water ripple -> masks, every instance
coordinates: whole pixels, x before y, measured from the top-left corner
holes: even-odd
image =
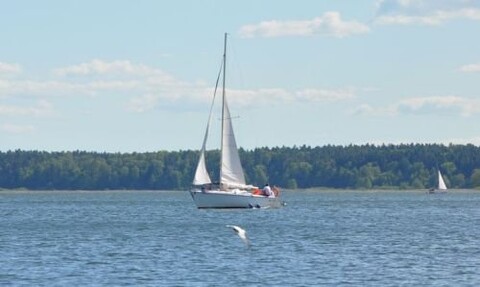
[[[14,192],[2,191],[0,206],[0,285],[19,286],[106,286],[329,286],[422,286],[480,286],[480,248],[477,243],[480,231],[476,226],[480,219],[480,193],[467,191],[451,192],[443,196],[429,196],[419,192],[388,192],[314,191],[284,192],[288,207],[274,210],[196,210],[186,192],[111,191],[107,192]],[[246,229],[253,243],[249,250],[225,224],[238,224]]]

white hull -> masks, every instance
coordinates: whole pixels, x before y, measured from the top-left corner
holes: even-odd
[[[255,195],[248,193],[240,193],[236,194],[232,192],[218,191],[211,191],[203,192],[197,189],[189,190],[193,200],[198,208],[274,208],[281,207],[283,204],[279,198],[267,197],[260,195]]]
[[[447,193],[447,190],[441,189],[433,189],[435,190],[430,190],[426,193],[433,194],[438,194]]]

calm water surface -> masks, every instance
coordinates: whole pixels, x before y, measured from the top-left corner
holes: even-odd
[[[0,285],[15,286],[236,286],[422,286],[480,286],[480,193],[473,191],[453,191],[443,195],[427,195],[422,192],[382,191],[378,192],[326,191],[283,192],[287,207],[274,210],[197,210],[187,192],[110,191],[84,192],[50,191],[46,192],[0,191]],[[253,245],[248,249],[226,224],[235,224],[246,228]]]

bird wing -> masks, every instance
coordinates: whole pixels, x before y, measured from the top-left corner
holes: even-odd
[[[250,245],[250,242],[247,236],[247,234],[245,230],[238,226],[232,225],[227,225],[227,227],[232,228],[237,234],[245,243],[245,244]]]

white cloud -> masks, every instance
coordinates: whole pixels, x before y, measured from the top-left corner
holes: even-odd
[[[228,97],[228,102],[236,106],[241,106],[245,107],[254,106],[263,106],[273,102],[282,101],[282,102],[287,101],[291,98],[291,94],[284,90],[280,89],[271,88],[269,89],[245,90],[241,90],[227,89],[226,93]]]
[[[427,25],[439,25],[447,21],[459,19],[480,20],[480,9],[461,9],[463,10],[449,11],[435,11],[428,15],[422,16],[396,15],[387,15],[378,17],[375,21],[376,24],[383,25],[401,24],[402,25],[416,24]]]
[[[396,116],[402,114],[416,114],[418,115],[436,113],[447,113],[456,114],[468,117],[480,113],[480,99],[474,99],[455,96],[434,96],[430,97],[420,97],[410,98],[400,101],[388,106],[380,107],[374,107],[365,104],[358,107],[351,112],[354,114],[372,116]]]
[[[134,64],[127,60],[117,60],[109,62],[98,59],[95,59],[88,62],[61,68],[55,69],[54,73],[59,76],[78,75],[84,76],[91,75],[122,75],[147,76],[158,76],[160,75],[169,78],[167,74],[157,69],[152,68],[142,64]]]
[[[120,60],[110,62],[96,59],[92,61],[71,66],[54,69],[53,74],[53,78],[42,80],[18,79],[14,80],[10,79],[0,79],[0,97],[17,96],[17,95],[38,97],[64,96],[105,95],[110,94],[127,95],[131,96],[149,94],[147,93],[157,94],[161,97],[168,98],[178,98],[178,91],[187,89],[191,84],[175,79],[174,77],[160,70],[144,65],[131,63],[130,61]]]
[[[126,80],[122,81],[113,79],[111,80],[97,80],[85,82],[78,82],[53,80],[39,81],[28,80],[6,81],[0,81],[0,95],[20,95],[57,97],[85,95],[95,95],[100,93],[103,91],[130,91],[142,89],[144,84],[142,81],[134,80]]]
[[[157,105],[160,100],[160,98],[154,95],[148,94],[144,95],[133,98],[130,100],[126,108],[130,111],[135,112],[141,113],[144,112],[151,110]]]
[[[262,107],[274,104],[297,103],[311,103],[341,101],[356,98],[354,89],[350,88],[342,89],[308,89],[293,91],[277,88],[265,88],[267,89],[245,90],[227,89],[226,94],[230,104],[241,108]],[[168,101],[155,94],[148,94],[135,97],[130,100],[128,104],[128,110],[136,112],[143,112],[151,110],[155,107],[161,105],[167,105],[173,101],[173,98]],[[196,102],[207,102],[211,100],[213,96],[213,88],[198,87],[177,94],[184,100],[188,93],[189,99]]]
[[[323,101],[321,102],[330,101],[336,101],[347,100],[355,98],[355,95],[353,89],[339,89],[335,90],[317,89],[305,89],[295,93],[296,98],[299,99],[310,102],[316,102]]]
[[[478,64],[470,64],[464,65],[459,68],[459,71],[464,72],[480,72],[480,63],[476,63]]]
[[[450,11],[471,8],[480,8],[480,3],[476,0],[381,0],[377,2],[377,14],[401,13],[406,14],[425,14],[429,12],[436,11]]]
[[[125,109],[131,112],[146,112],[159,107],[170,108],[181,101],[183,107],[192,106],[198,103],[209,103],[213,94],[213,88],[209,87],[203,82],[188,82],[182,81],[160,70],[145,65],[132,63],[128,61],[111,61],[94,60],[86,63],[55,69],[53,74],[53,78],[42,81],[26,79],[20,80],[0,80],[0,98],[17,98],[33,99],[37,98],[88,97],[93,98],[113,96],[124,102]],[[230,103],[239,107],[253,107],[269,105],[273,102],[282,103],[296,102],[301,103],[329,102],[347,100],[355,97],[355,90],[351,88],[289,90],[274,88],[265,88],[248,90],[226,89]],[[38,115],[53,111],[52,106],[40,105],[38,103],[31,108],[8,105],[0,106],[0,114],[17,115]]]
[[[0,130],[7,133],[15,134],[19,134],[30,133],[34,131],[35,130],[34,126],[30,125],[18,125],[6,123],[0,126]]]
[[[239,106],[253,106],[270,105],[273,103],[290,103],[299,102],[308,103],[325,102],[340,101],[355,98],[355,94],[353,89],[306,89],[293,91],[277,88],[271,88],[269,89],[247,90],[228,90],[227,93],[229,97],[229,101]]]
[[[242,26],[239,31],[240,36],[248,38],[251,37],[270,37],[293,36],[310,36],[318,34],[323,35],[332,36],[340,38],[356,34],[361,34],[369,32],[370,28],[366,25],[356,21],[343,21],[339,13],[337,12],[327,12],[320,16],[311,20],[287,21],[272,20],[268,21],[264,21],[257,24],[253,24]]]
[[[120,80],[114,77],[106,80],[98,80],[85,83],[57,82],[51,82],[46,85],[35,85],[31,83],[29,91],[39,91],[46,90],[50,87],[58,92],[67,93],[100,94],[104,92],[115,91],[127,93],[130,97],[125,106],[128,111],[135,112],[147,112],[159,106],[168,106],[176,101],[187,103],[209,102],[213,94],[213,89],[207,86],[202,82],[190,83],[181,81],[159,70],[143,65],[133,64],[128,61],[121,61],[105,62],[98,59],[90,62],[55,70],[56,74],[61,76],[94,74],[96,78],[103,75],[131,75],[134,79],[125,78]],[[243,90],[227,89],[227,94],[230,102],[237,106],[244,107],[268,105],[274,102],[291,102],[300,100],[304,102],[335,101],[354,98],[354,89],[309,89],[293,91],[271,88],[253,90]]]
[[[21,67],[19,64],[15,64],[0,62],[0,75],[5,74],[17,74],[21,72]]]
[[[52,104],[44,100],[39,100],[34,106],[30,106],[24,107],[26,106],[6,105],[0,105],[0,115],[5,116],[37,116],[35,117],[43,116],[47,116],[52,114],[53,108]]]
[[[362,104],[352,110],[351,114],[357,115],[368,116],[394,116],[398,114],[398,113],[397,109],[395,105],[382,107],[374,107],[368,104]]]
[[[455,96],[432,96],[434,97],[413,98],[402,101],[399,105],[399,110],[404,109],[408,111],[414,112],[419,111],[429,111],[431,110],[435,112],[440,111],[451,111],[459,114],[463,116],[470,116],[474,114],[480,113],[480,99],[474,99],[466,98]]]
[[[448,21],[464,19],[471,20],[480,20],[480,2],[471,0],[464,0],[462,1],[454,0],[384,0],[377,3],[377,16],[374,23],[380,25],[391,25],[395,24],[406,25],[414,24],[421,25],[439,25]]]
[[[46,95],[49,96],[60,94],[69,94],[79,89],[78,85],[72,83],[48,80],[46,81],[20,80],[16,80],[12,81],[0,81],[0,95],[6,96],[17,95],[22,95],[24,94],[40,96]]]

